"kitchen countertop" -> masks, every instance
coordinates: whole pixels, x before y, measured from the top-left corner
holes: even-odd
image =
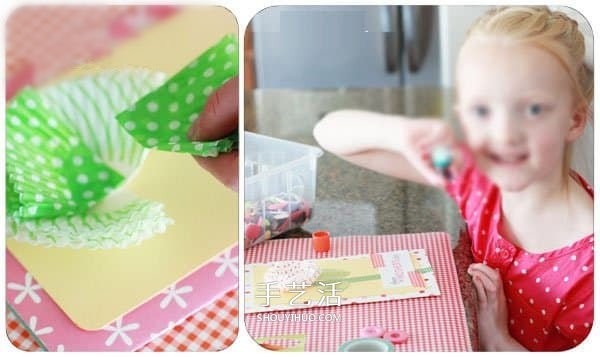
[[[310,221],[303,226],[304,230],[291,231],[282,236],[307,236],[314,230],[328,230],[332,236],[349,235],[373,235],[441,231],[449,232],[455,247],[463,223],[456,206],[442,190],[386,176],[351,164],[326,151],[317,162],[317,187],[313,215]],[[317,146],[311,130],[324,114],[337,109],[350,108],[421,117],[440,117],[451,108],[451,92],[436,88],[371,88],[365,89],[302,90],[260,89],[247,92],[245,98],[245,129],[261,134]]]

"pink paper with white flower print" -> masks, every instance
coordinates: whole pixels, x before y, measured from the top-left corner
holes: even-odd
[[[47,350],[52,351],[62,350],[69,351],[134,351],[172,326],[237,286],[238,278],[238,246],[235,245],[186,277],[172,285],[139,307],[100,330],[94,331],[86,331],[79,328],[71,321],[16,259],[6,250],[6,297],[9,304],[37,337]]]

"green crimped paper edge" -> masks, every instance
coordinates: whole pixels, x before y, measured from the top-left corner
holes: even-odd
[[[6,224],[9,236],[18,241],[46,247],[62,247],[96,249],[124,248],[139,244],[143,241],[165,231],[168,225],[172,224],[174,221],[165,215],[163,204],[147,200],[137,200],[119,209],[103,212],[91,212],[81,215],[77,215],[52,219],[34,219],[23,221],[17,221],[8,217]]]
[[[135,105],[117,115],[117,121],[144,147],[166,151],[186,153],[198,156],[209,157],[214,157],[237,148],[238,142],[238,136],[237,132],[218,140],[201,142],[197,141],[191,141],[186,137],[190,127],[204,109],[207,99],[213,91],[238,74],[238,41],[234,35],[226,35],[216,44],[204,52],[161,86],[137,101]]]

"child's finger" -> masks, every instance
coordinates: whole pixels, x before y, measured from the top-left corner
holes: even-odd
[[[485,276],[487,281],[488,280],[497,287],[498,286],[502,285],[502,281],[498,271],[484,264],[478,263],[474,263],[469,266],[469,272],[479,272]]]
[[[416,147],[422,152],[428,153],[432,152],[435,147],[440,146],[447,146],[444,141],[442,141],[429,135],[428,136],[420,137],[415,144]]]
[[[449,168],[452,177],[458,177],[462,171],[464,167],[464,160],[463,155],[461,151],[458,147],[459,146],[455,146],[450,149],[452,153],[452,162]]]
[[[425,154],[420,156],[414,157],[411,160],[411,161],[415,167],[425,178],[431,184],[435,186],[442,187],[445,183],[443,178],[433,167],[430,162],[429,156]]]
[[[486,303],[491,304],[498,302],[498,288],[487,276],[477,271],[470,273],[474,280],[478,280],[481,284],[486,293]]]
[[[420,144],[417,146],[422,158],[436,175],[444,178],[444,180],[452,179],[454,177],[458,177],[462,169],[462,161],[460,149],[450,141],[446,140],[437,140],[429,144]],[[450,155],[450,161],[448,166],[444,167],[436,167],[434,161],[434,153],[441,148],[444,148],[444,155]]]
[[[450,127],[445,123],[440,123],[440,125],[434,128],[432,132],[433,140],[439,144],[449,147],[453,147],[456,141],[453,133]]]
[[[473,278],[473,285],[475,286],[477,294],[478,300],[480,306],[485,306],[487,303],[487,295],[485,289],[482,284],[481,280],[476,276],[474,277]]]

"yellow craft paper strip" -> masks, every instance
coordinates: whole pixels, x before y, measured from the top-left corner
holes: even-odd
[[[165,203],[165,213],[176,222],[164,233],[133,248],[102,251],[79,250],[67,248],[44,248],[8,239],[7,244],[9,249],[45,289],[56,302],[79,327],[90,330],[98,329],[162,290],[170,284],[186,275],[204,262],[223,251],[237,242],[237,195],[227,189],[199,168],[191,157],[178,154],[157,151],[150,153],[139,175],[127,188],[138,196]],[[168,185],[169,189],[159,189]]]

